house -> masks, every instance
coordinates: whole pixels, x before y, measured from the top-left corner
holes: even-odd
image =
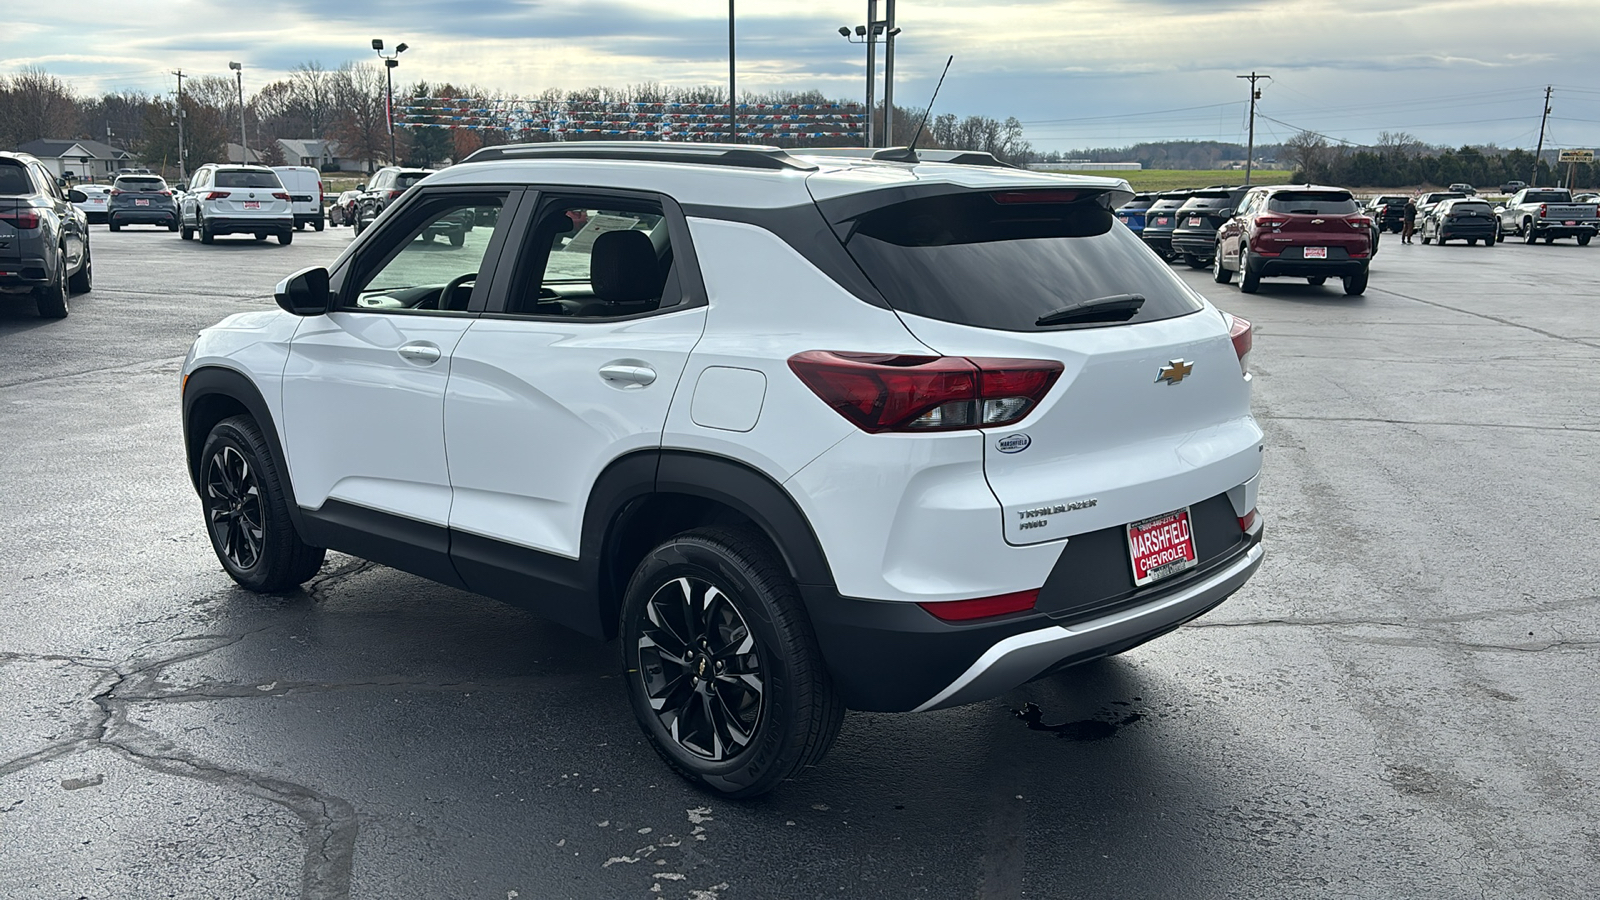
[[[342,150],[336,141],[317,139],[278,139],[277,143],[286,165],[309,166],[321,171],[360,172],[366,170],[362,161],[340,155]]]
[[[113,181],[118,169],[137,165],[133,153],[93,140],[40,139],[19,145],[16,151],[32,155],[55,175],[85,181]]]
[[[248,156],[244,155],[240,144],[229,141],[226,145],[226,154],[227,162],[237,164],[242,162],[253,165],[264,165],[260,153],[254,149],[248,150]]]

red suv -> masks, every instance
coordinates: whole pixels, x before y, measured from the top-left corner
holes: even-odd
[[[1213,266],[1214,280],[1219,283],[1230,283],[1236,271],[1240,276],[1241,291],[1254,294],[1262,277],[1278,276],[1305,277],[1312,285],[1321,285],[1331,276],[1341,277],[1346,295],[1360,295],[1367,285],[1372,239],[1372,219],[1360,212],[1356,199],[1346,189],[1309,185],[1277,185],[1252,188],[1240,202],[1235,215],[1218,228]]]

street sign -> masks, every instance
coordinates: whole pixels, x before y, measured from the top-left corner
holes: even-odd
[[[1560,150],[1558,161],[1561,163],[1594,163],[1594,150]]]

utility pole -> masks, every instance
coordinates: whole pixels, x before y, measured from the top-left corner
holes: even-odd
[[[738,138],[736,102],[735,29],[735,0],[729,0],[728,7],[729,86],[728,114],[729,118],[729,143],[737,143]]]
[[[1542,154],[1542,148],[1546,131],[1546,124],[1551,110],[1550,103],[1552,92],[1552,86],[1547,86],[1545,96],[1539,137],[1533,165],[1529,180],[1529,186],[1537,186],[1538,163]]]
[[[894,23],[895,17],[895,0],[885,0],[885,71],[884,94],[885,112],[883,133],[885,146],[894,146],[893,117],[894,113],[893,96],[894,70],[894,41],[897,30]]]
[[[1270,76],[1253,72],[1248,75],[1239,75],[1235,78],[1248,80],[1250,84],[1250,102],[1249,125],[1246,166],[1245,186],[1251,186],[1253,168],[1253,152],[1254,124],[1256,103],[1260,98],[1260,92],[1255,85],[1259,79],[1270,79]]]
[[[866,32],[867,56],[867,87],[866,94],[867,116],[867,147],[878,147],[875,102],[876,75],[877,0],[868,0],[868,10]]]
[[[183,93],[182,84],[184,75],[180,69],[170,73],[177,77],[177,113],[178,135],[178,159],[180,171],[180,182],[187,182],[186,166],[184,144],[184,124],[185,112],[183,104]]]

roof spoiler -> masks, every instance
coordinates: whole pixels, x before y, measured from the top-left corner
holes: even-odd
[[[870,148],[844,147],[840,148],[807,148],[796,151],[805,155],[856,158],[876,161],[914,163],[933,162],[1007,168],[1019,168],[997,158],[991,153],[982,151],[933,149],[915,149],[908,147]]]
[[[461,161],[466,163],[508,159],[562,159],[621,160],[714,165],[775,170],[814,171],[819,167],[792,156],[781,148],[768,146],[701,143],[581,141],[503,145],[481,148]]]

